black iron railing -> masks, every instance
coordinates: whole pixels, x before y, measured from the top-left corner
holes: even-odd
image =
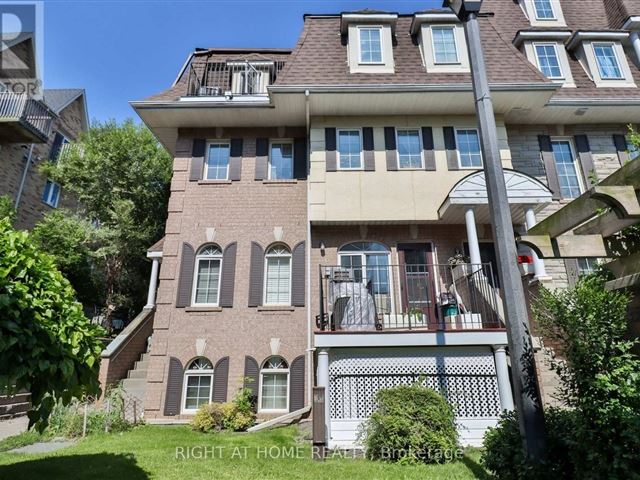
[[[320,311],[316,319],[317,327],[323,331],[361,331],[401,329],[406,330],[477,330],[504,328],[502,306],[496,287],[491,264],[470,264],[450,265],[434,264],[412,265],[377,265],[356,266],[320,266]]]
[[[196,63],[190,65],[187,96],[264,96],[268,94],[267,87],[275,82],[277,76],[284,66],[284,61],[221,61]]]
[[[51,132],[52,124],[55,114],[42,101],[31,98],[24,94],[9,92],[0,92],[0,120],[5,121],[14,121],[18,122],[35,134],[45,140],[47,139]]]

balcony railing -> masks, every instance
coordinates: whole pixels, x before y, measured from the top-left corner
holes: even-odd
[[[498,294],[491,264],[478,264],[444,265],[439,264],[407,265],[327,266],[320,266],[320,311],[316,318],[317,328],[322,331],[359,331],[412,330],[434,331],[443,330],[480,330],[504,328]]]
[[[42,101],[31,98],[24,94],[19,94],[11,92],[0,92],[0,122],[8,125],[12,128],[13,132],[7,132],[4,137],[14,141],[33,140],[46,141],[51,132],[52,124],[55,115]],[[27,131],[19,131],[23,129]]]
[[[211,62],[190,64],[187,96],[223,96],[228,98],[238,96],[267,96],[267,86],[273,84],[285,63],[281,61],[229,61],[225,62]]]

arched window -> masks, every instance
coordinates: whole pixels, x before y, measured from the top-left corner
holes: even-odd
[[[291,251],[284,245],[275,245],[268,249],[265,256],[264,305],[291,305]]]
[[[262,366],[260,378],[260,394],[259,403],[261,411],[287,411],[289,407],[289,368],[287,363],[282,357],[276,356],[272,356],[265,361]]]
[[[201,406],[211,402],[212,394],[213,376],[214,372],[212,363],[206,358],[200,357],[193,360],[189,365],[184,375],[183,408],[183,412],[195,412]]]
[[[200,249],[196,257],[192,304],[195,305],[210,305],[217,306],[219,302],[219,297],[220,277],[222,258],[222,250],[216,245],[207,245]]]
[[[390,251],[384,244],[376,242],[355,242],[344,245],[340,248],[338,254],[341,267],[348,269],[354,281],[366,283],[376,302],[377,307],[381,313],[388,313],[391,308],[391,291],[389,267],[389,259]]]

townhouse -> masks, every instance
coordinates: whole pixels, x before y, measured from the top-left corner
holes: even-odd
[[[327,439],[331,447],[354,447],[359,425],[372,413],[378,389],[420,380],[443,393],[455,408],[462,443],[478,445],[486,428],[495,424],[501,410],[513,408],[504,314],[497,271],[463,27],[448,9],[404,14],[366,10],[329,15],[305,15],[301,36],[293,49],[198,49],[192,53],[169,89],[132,105],[175,159],[165,239],[147,253],[154,263],[148,304],[153,332],[143,383],[146,419],[161,422],[186,420],[204,402],[229,400],[242,385],[253,388],[259,419],[309,411],[313,385],[325,387]],[[626,143],[627,125],[640,121],[639,55],[640,2],[627,0],[484,0],[481,28],[515,237],[636,156]],[[595,259],[543,260],[522,245],[518,259],[526,289],[540,284],[561,289],[592,268]],[[539,364],[544,394],[553,386]]]

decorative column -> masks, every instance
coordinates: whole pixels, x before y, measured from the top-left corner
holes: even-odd
[[[470,261],[474,266],[472,267],[474,271],[480,269],[482,261],[481,260],[479,244],[473,208],[468,208],[465,213],[465,218],[467,237],[469,247]]]
[[[534,270],[534,279],[541,280],[547,277],[544,261],[538,257],[535,251],[531,248],[531,254],[533,258]],[[535,214],[532,208],[529,207],[525,209],[525,219],[527,231],[532,228],[537,224]]]
[[[331,425],[330,420],[330,397],[329,374],[329,350],[325,348],[321,348],[317,350],[317,383],[319,387],[325,387],[325,424],[326,438],[325,440],[328,447],[329,441],[331,437],[330,429]]]
[[[640,64],[640,38],[637,31],[631,31],[629,37],[637,58],[637,60]]]
[[[160,261],[162,257],[152,257],[152,268],[150,276],[149,287],[148,292],[147,303],[144,308],[151,308],[155,307],[157,285],[159,266]]]
[[[514,404],[513,397],[509,375],[505,345],[498,345],[491,348],[493,348],[497,379],[501,411],[505,410],[510,411],[514,409]]]

